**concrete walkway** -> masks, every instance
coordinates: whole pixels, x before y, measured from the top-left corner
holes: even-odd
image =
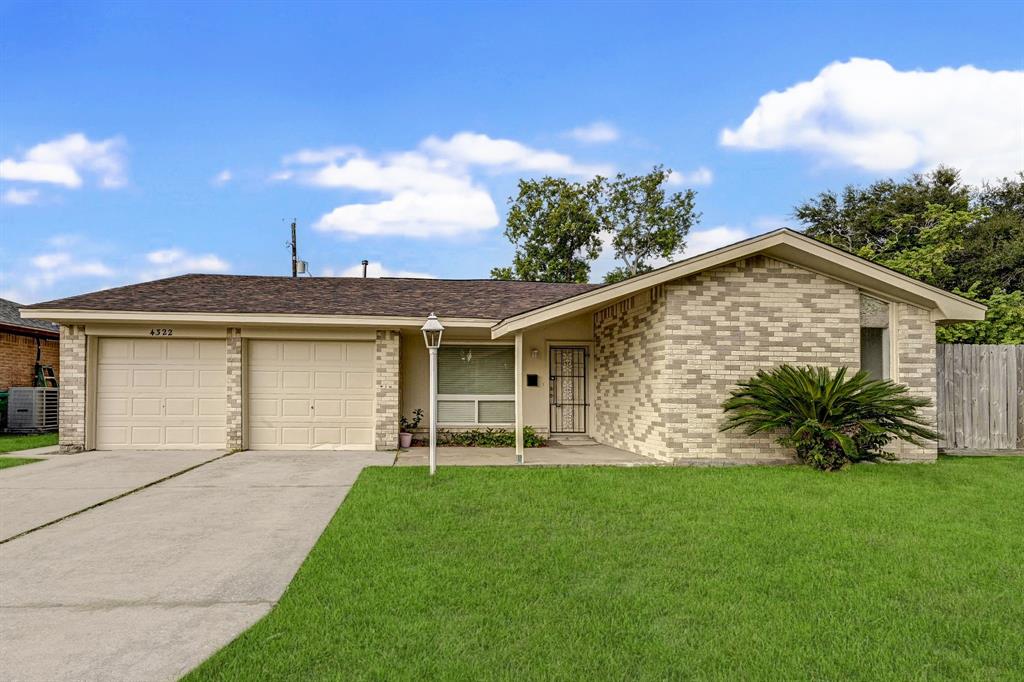
[[[278,599],[362,469],[368,465],[391,465],[394,453],[309,452],[267,453],[244,452],[219,459],[189,472],[0,545],[0,671],[4,680],[176,680],[268,612]],[[51,496],[76,495],[65,470],[55,471]],[[23,517],[29,513],[19,506],[46,496],[41,494],[4,507]],[[52,461],[25,466],[30,470],[51,465]],[[128,456],[121,467],[129,470],[135,461]],[[44,490],[40,479],[35,490]]]
[[[133,451],[110,452],[95,451],[73,455],[55,455],[45,460],[0,471],[0,542],[22,533],[99,503],[223,455],[226,451],[174,451],[149,452]],[[30,456],[25,451],[11,456]]]
[[[597,444],[581,446],[554,446],[526,449],[524,455],[526,465],[549,466],[584,466],[589,465],[612,466],[640,466],[662,464],[657,460],[605,445]],[[511,466],[516,464],[515,448],[443,447],[437,449],[439,466]],[[395,465],[400,466],[424,466],[428,465],[429,451],[428,447],[415,447],[399,452]]]

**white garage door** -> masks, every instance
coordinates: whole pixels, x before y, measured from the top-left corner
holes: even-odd
[[[101,338],[98,344],[96,398],[96,448],[101,449],[192,449],[223,448],[225,444],[226,408],[226,357],[224,340]]]
[[[306,341],[274,341],[254,340],[249,343],[248,399],[249,447],[256,449],[373,449],[374,443],[374,346],[372,342]]]

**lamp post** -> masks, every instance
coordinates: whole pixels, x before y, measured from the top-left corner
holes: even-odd
[[[432,477],[436,471],[436,455],[437,391],[437,351],[440,345],[444,327],[433,312],[431,313],[421,329],[429,352],[430,368],[430,393],[429,446],[429,472]]]

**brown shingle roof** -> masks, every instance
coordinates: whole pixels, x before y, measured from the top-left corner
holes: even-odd
[[[25,306],[12,301],[0,298],[0,326],[7,328],[24,328],[27,332],[40,331],[47,335],[59,333],[59,325],[51,322],[39,320],[25,319],[20,316],[19,309]]]
[[[457,280],[394,278],[287,277],[190,274],[34,304],[28,308],[112,311],[220,313],[276,313],[291,314],[423,317],[434,311],[441,317],[500,319],[558,301],[595,288],[600,285],[486,280]]]

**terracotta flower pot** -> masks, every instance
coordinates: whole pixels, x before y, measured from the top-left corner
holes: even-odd
[[[412,434],[405,432],[400,432],[399,437],[399,442],[400,448],[408,448],[411,446],[412,438]]]

